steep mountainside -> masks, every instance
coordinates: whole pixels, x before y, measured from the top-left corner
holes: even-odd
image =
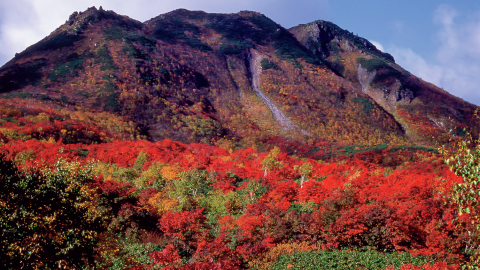
[[[371,43],[329,22],[317,21],[287,30],[261,14],[255,12],[243,11],[236,14],[211,14],[199,11],[177,10],[164,14],[142,23],[103,9],[90,8],[83,12],[72,14],[66,22],[47,37],[18,54],[0,69],[0,98],[26,98],[27,102],[40,103],[53,108],[88,113],[110,113],[119,117],[141,136],[155,141],[167,138],[184,142],[202,142],[230,147],[250,146],[280,138],[301,141],[324,140],[349,144],[416,144],[430,146],[437,142],[443,143],[454,137],[465,135],[464,127],[477,135],[478,121],[474,114],[476,107],[410,74],[395,63],[393,57],[376,49]]]

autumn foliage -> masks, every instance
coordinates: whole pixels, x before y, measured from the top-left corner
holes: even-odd
[[[95,176],[91,185],[102,194],[104,208],[109,210],[106,232],[111,240],[96,245],[105,245],[96,260],[112,266],[112,258],[105,257],[113,248],[124,251],[113,253],[124,261],[123,267],[158,265],[175,269],[234,269],[272,264],[285,250],[272,257],[272,250],[283,245],[302,245],[301,250],[372,250],[380,252],[407,252],[413,256],[426,256],[431,263],[443,262],[457,264],[465,260],[464,246],[468,238],[467,232],[456,230],[452,221],[456,216],[455,210],[444,203],[443,196],[449,192],[451,184],[462,181],[450,171],[436,154],[424,151],[402,150],[393,147],[337,157],[337,161],[328,162],[289,156],[278,148],[263,153],[250,149],[232,151],[201,144],[184,144],[168,140],[153,143],[145,141],[112,141],[108,143],[86,145],[43,142],[32,140],[11,140],[0,147],[5,159],[14,160],[20,170],[56,163],[59,159],[90,165]],[[145,247],[141,251],[129,249],[133,245]],[[365,161],[367,153],[371,160]],[[389,161],[398,157],[396,162]]]

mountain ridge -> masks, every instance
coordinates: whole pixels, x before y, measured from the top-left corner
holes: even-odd
[[[157,16],[143,23],[125,16],[93,7],[83,12],[74,12],[65,23],[45,38],[18,54],[0,69],[0,97],[27,96],[33,101],[49,105],[88,111],[107,111],[134,122],[150,140],[157,141],[166,138],[187,142],[200,142],[215,144],[228,142],[234,145],[246,145],[269,141],[277,137],[305,142],[310,139],[342,142],[348,144],[415,144],[425,146],[446,142],[463,134],[464,127],[474,134],[478,133],[478,121],[475,117],[476,107],[414,76],[396,64],[392,55],[380,51],[366,39],[356,36],[332,23],[320,20],[286,29],[259,12],[244,11],[230,14],[210,13],[180,9]],[[261,57],[258,78],[254,78],[250,59],[253,54]]]

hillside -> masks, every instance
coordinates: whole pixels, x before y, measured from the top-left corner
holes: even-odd
[[[177,10],[156,17],[143,23],[102,9],[91,8],[86,11],[72,14],[67,22],[42,40],[18,54],[0,69],[0,92],[3,98],[20,97],[52,107],[85,112],[105,112],[115,114],[126,122],[132,121],[146,139],[156,141],[168,138],[183,142],[199,142],[236,147],[244,147],[266,144],[279,138],[303,142],[315,140],[348,144],[415,144],[425,146],[448,142],[450,138],[465,135],[464,128],[475,134],[478,120],[474,116],[475,106],[459,99],[432,85],[422,81],[395,64],[393,57],[379,51],[370,43],[329,22],[318,21],[286,30],[260,13],[244,11],[234,14],[211,14],[199,11]]]

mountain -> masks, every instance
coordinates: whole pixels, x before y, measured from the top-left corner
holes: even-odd
[[[234,14],[216,14],[180,9],[155,17],[143,23],[114,12],[93,7],[83,12],[74,12],[65,23],[39,42],[29,47],[0,68],[0,97],[5,99],[22,98],[29,102],[60,110],[93,114],[106,114],[132,126],[131,136],[157,141],[166,138],[183,142],[198,142],[230,146],[252,146],[281,139],[302,142],[322,141],[346,144],[386,144],[432,146],[436,143],[446,143],[452,138],[464,136],[467,131],[478,135],[478,121],[474,114],[477,107],[456,97],[441,89],[416,77],[396,64],[392,56],[379,50],[367,40],[357,36],[327,21],[317,21],[286,29],[260,13],[244,11]]]

